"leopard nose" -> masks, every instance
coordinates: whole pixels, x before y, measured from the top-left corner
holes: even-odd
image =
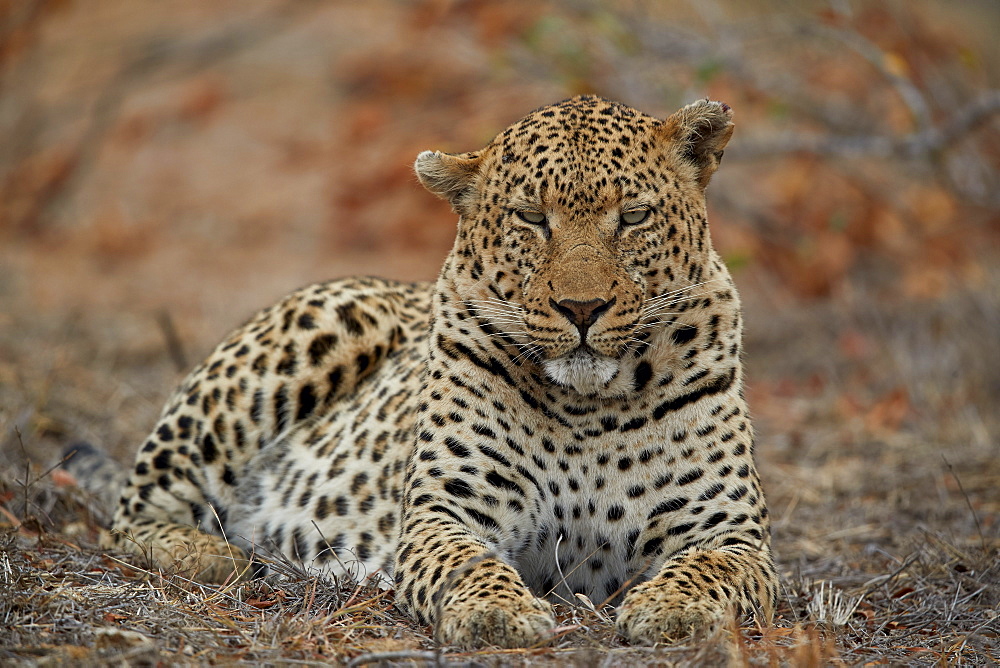
[[[611,308],[616,300],[615,296],[609,301],[599,298],[586,301],[581,301],[569,299],[564,299],[557,302],[550,297],[550,303],[552,307],[566,317],[580,331],[581,341],[585,338],[588,328],[603,314]]]

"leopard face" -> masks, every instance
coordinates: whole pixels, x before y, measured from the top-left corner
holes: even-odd
[[[636,388],[635,378],[624,372],[635,369],[626,360],[640,356],[657,330],[670,325],[670,306],[684,302],[684,292],[699,284],[711,255],[705,212],[704,187],[717,165],[733,128],[728,107],[719,103],[698,103],[663,122],[611,101],[583,97],[538,110],[502,133],[482,151],[458,155],[425,152],[418,157],[416,171],[427,188],[450,199],[461,218],[451,266],[455,289],[475,314],[496,336],[520,349],[519,361],[537,364],[548,380],[586,396],[620,396]]]

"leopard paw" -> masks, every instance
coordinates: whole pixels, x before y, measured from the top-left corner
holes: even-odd
[[[708,633],[725,619],[727,608],[721,603],[707,596],[700,598],[678,591],[674,583],[654,580],[635,586],[628,594],[619,609],[616,625],[618,632],[632,644],[650,645],[662,642],[675,642],[689,637]]]
[[[219,584],[235,582],[252,578],[256,573],[256,566],[244,550],[220,537],[204,533],[191,528],[178,526],[171,532],[162,532],[158,537],[144,536],[137,537],[121,532],[109,532],[102,535],[101,542],[104,547],[122,549],[135,554],[149,557],[156,566],[203,584]]]
[[[170,555],[175,559],[170,568],[198,582],[206,584],[220,584],[236,582],[252,578],[256,571],[253,563],[242,549],[214,536],[208,536],[217,540],[199,545],[175,548]]]
[[[480,598],[452,601],[443,612],[437,626],[437,638],[440,643],[468,648],[477,648],[489,645],[504,648],[515,648],[531,646],[543,640],[554,625],[554,617],[551,605],[526,593],[517,598],[502,595],[495,598]]]

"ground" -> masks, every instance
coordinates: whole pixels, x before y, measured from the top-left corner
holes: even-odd
[[[294,2],[254,2],[252,11],[193,2],[139,14],[124,0],[90,11],[74,3],[40,2],[33,11],[8,8],[0,54],[2,145],[0,155],[0,657],[4,663],[378,662],[383,653],[416,663],[632,665],[899,663],[988,665],[1000,661],[1000,414],[1000,205],[998,201],[997,46],[984,29],[998,20],[996,6],[971,2],[946,14],[936,3],[914,3],[896,12],[805,3],[800,13],[749,3],[720,3],[716,14],[679,3],[661,15],[643,5],[613,11],[593,2],[552,2],[513,12],[510,3],[367,3],[365,9]],[[182,373],[252,311],[304,283],[357,272],[404,279],[433,278],[451,240],[453,216],[418,187],[408,167],[420,149],[472,149],[534,106],[586,91],[616,97],[652,113],[664,113],[702,95],[725,100],[736,110],[737,132],[708,197],[713,232],[745,300],[749,400],[758,434],[758,465],[774,520],[773,545],[783,583],[777,621],[770,629],[723,629],[709,642],[632,649],[619,639],[600,605],[560,606],[558,635],[545,647],[509,652],[460,653],[434,646],[428,631],[399,615],[387,594],[320,579],[290,563],[277,565],[283,580],[209,589],[120,560],[95,546],[102,508],[50,472],[67,442],[88,439],[127,463]],[[783,31],[795,59],[773,48],[773,32]]]

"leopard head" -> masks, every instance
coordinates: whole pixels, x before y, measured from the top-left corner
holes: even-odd
[[[621,394],[626,385],[614,382],[626,357],[635,357],[654,344],[667,319],[662,316],[668,296],[705,281],[713,263],[705,213],[705,189],[734,130],[728,105],[705,100],[687,106],[662,121],[620,104],[585,95],[537,110],[504,131],[481,151],[459,154],[425,151],[418,156],[414,168],[424,187],[448,201],[460,216],[456,241],[441,278],[473,317],[517,351],[511,358],[518,364],[537,363],[549,381],[584,395]]]

